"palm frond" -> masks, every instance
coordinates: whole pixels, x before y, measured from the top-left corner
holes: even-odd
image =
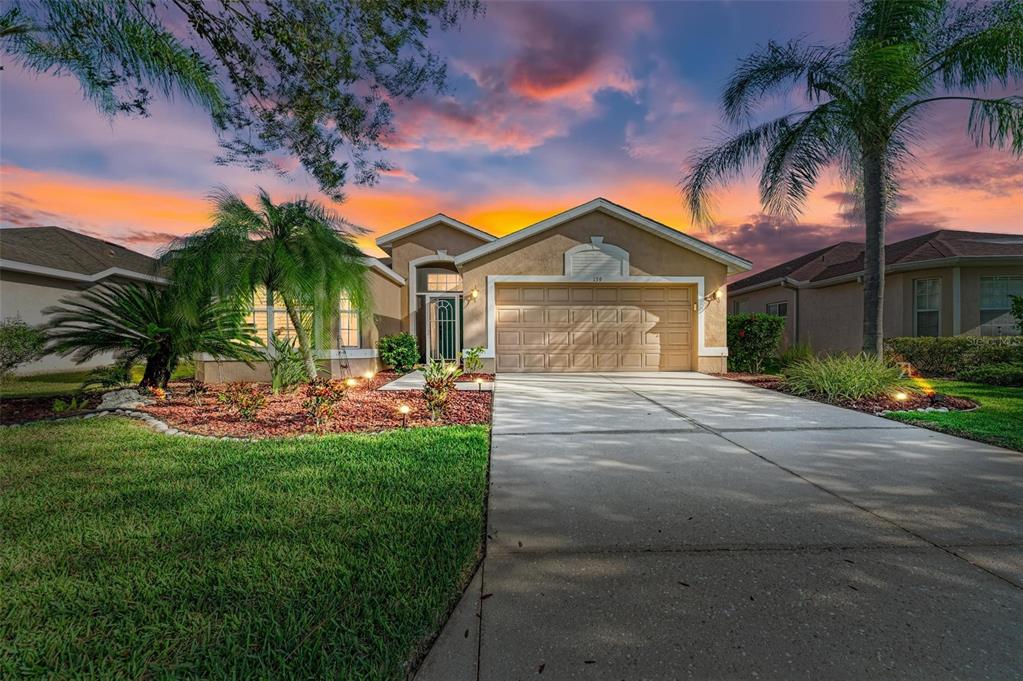
[[[1023,154],[1023,96],[1010,96],[996,99],[977,99],[972,103],[968,124],[968,131],[976,144],[1004,148],[1008,147],[1016,156]]]
[[[802,78],[806,77],[807,97],[813,101],[819,101],[824,93],[834,98],[841,95],[843,88],[837,52],[832,49],[814,46],[804,46],[800,40],[779,44],[772,41],[766,47],[742,59],[730,78],[722,97],[722,103],[725,116],[731,123],[738,123],[748,119],[757,103],[767,94],[778,89],[788,87]]]
[[[920,68],[927,76],[938,74],[947,90],[972,89],[993,82],[1000,83],[1004,87],[1014,80],[1023,80],[1023,3],[1018,0],[1004,0],[988,5],[969,4],[957,9],[933,45],[931,55]]]

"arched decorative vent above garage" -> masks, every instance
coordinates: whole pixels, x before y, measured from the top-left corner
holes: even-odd
[[[581,244],[570,249],[565,252],[565,275],[581,279],[590,280],[607,277],[627,277],[629,273],[629,253],[619,247],[603,243],[603,237],[593,236],[590,244]]]

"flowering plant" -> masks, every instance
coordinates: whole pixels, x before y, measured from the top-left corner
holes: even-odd
[[[148,391],[153,398],[157,400],[165,400],[167,397],[167,391],[161,387],[155,386],[148,387]]]
[[[318,427],[322,426],[332,415],[337,404],[344,398],[347,388],[345,382],[334,380],[329,381],[317,380],[308,384],[305,389],[306,400],[303,404]]]

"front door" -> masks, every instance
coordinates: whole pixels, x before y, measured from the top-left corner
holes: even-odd
[[[427,342],[427,357],[431,360],[437,360],[456,361],[461,348],[461,298],[456,296],[445,296],[441,297],[430,297],[427,308],[428,325]]]

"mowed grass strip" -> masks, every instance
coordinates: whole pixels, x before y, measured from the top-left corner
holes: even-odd
[[[929,378],[925,380],[939,393],[972,399],[980,405],[978,409],[966,412],[892,412],[889,417],[984,442],[1023,451],[1023,388],[991,385],[943,379]]]
[[[157,435],[126,419],[105,418],[0,430],[0,677],[103,678],[192,677],[400,679],[456,598],[481,549],[489,433],[483,426],[416,429],[376,435],[348,435],[246,443],[186,439]]]

